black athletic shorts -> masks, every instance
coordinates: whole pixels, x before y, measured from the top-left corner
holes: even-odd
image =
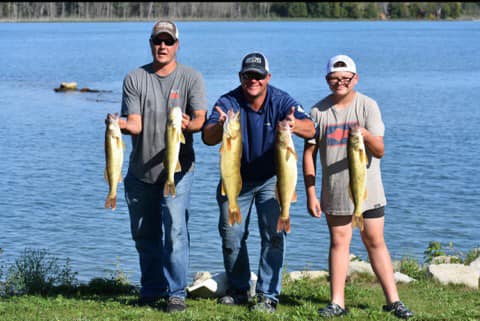
[[[383,206],[378,208],[377,208],[363,212],[363,218],[367,219],[370,218],[376,218],[383,217],[384,215],[384,211],[385,207]]]

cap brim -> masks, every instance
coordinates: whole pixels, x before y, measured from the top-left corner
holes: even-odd
[[[263,76],[267,76],[269,72],[264,69],[262,69],[254,67],[246,67],[239,72],[242,74],[248,72],[254,72],[259,74]]]
[[[156,32],[157,33],[151,35],[151,37],[152,39],[163,33],[167,34],[172,37],[175,41],[177,40],[176,36],[172,32],[164,30],[163,30]]]

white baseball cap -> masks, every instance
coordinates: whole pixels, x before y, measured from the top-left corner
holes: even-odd
[[[356,66],[354,62],[349,56],[345,55],[337,55],[329,59],[326,69],[327,74],[334,72],[340,72],[344,71],[348,72],[357,73]]]

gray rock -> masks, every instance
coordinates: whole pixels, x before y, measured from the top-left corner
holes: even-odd
[[[434,279],[439,281],[442,284],[463,284],[469,287],[477,289],[479,288],[479,284],[480,272],[476,270],[470,266],[466,266],[462,264],[432,264],[428,266],[428,272],[432,275]]]
[[[316,279],[317,278],[329,276],[327,271],[293,271],[288,274],[291,280],[294,281],[304,278]]]
[[[409,276],[399,272],[395,272],[394,275],[395,281],[398,283],[408,283],[416,281],[414,278],[412,278]]]
[[[349,276],[353,273],[366,273],[371,275],[375,275],[370,263],[362,261],[350,261],[349,265],[348,276]]]

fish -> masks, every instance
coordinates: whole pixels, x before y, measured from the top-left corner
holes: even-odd
[[[242,218],[238,202],[238,196],[240,193],[243,184],[240,171],[242,151],[242,139],[240,119],[240,111],[235,113],[233,109],[229,109],[223,127],[222,143],[220,149],[221,194],[224,196],[226,195],[228,200],[228,222],[231,227],[235,223],[241,224]]]
[[[277,223],[277,232],[284,231],[288,233],[291,231],[290,220],[290,210],[291,202],[296,202],[297,198],[296,190],[297,178],[297,166],[298,156],[295,150],[291,130],[286,121],[283,121],[279,123],[276,133],[275,148],[275,163],[277,179],[276,192],[280,207],[280,216]]]
[[[367,164],[368,162],[363,137],[359,127],[355,125],[355,127],[350,128],[347,146],[348,153],[349,185],[349,194],[354,204],[354,208],[352,222],[352,227],[358,227],[362,232],[364,228],[363,213],[363,201],[367,199]]]
[[[117,189],[118,185],[122,180],[122,168],[124,156],[125,144],[122,139],[122,134],[118,122],[119,118],[118,113],[112,114],[107,114],[105,137],[105,155],[106,165],[104,173],[105,178],[109,185],[109,192],[106,199],[104,207],[114,210],[116,209],[117,201]]]
[[[174,174],[181,171],[181,165],[179,160],[179,156],[181,144],[185,144],[185,138],[182,131],[182,111],[180,107],[172,107],[168,114],[167,124],[165,134],[165,138],[166,150],[164,158],[164,165],[167,175],[166,181],[164,187],[164,197],[170,195],[175,198],[176,192],[174,177]]]

